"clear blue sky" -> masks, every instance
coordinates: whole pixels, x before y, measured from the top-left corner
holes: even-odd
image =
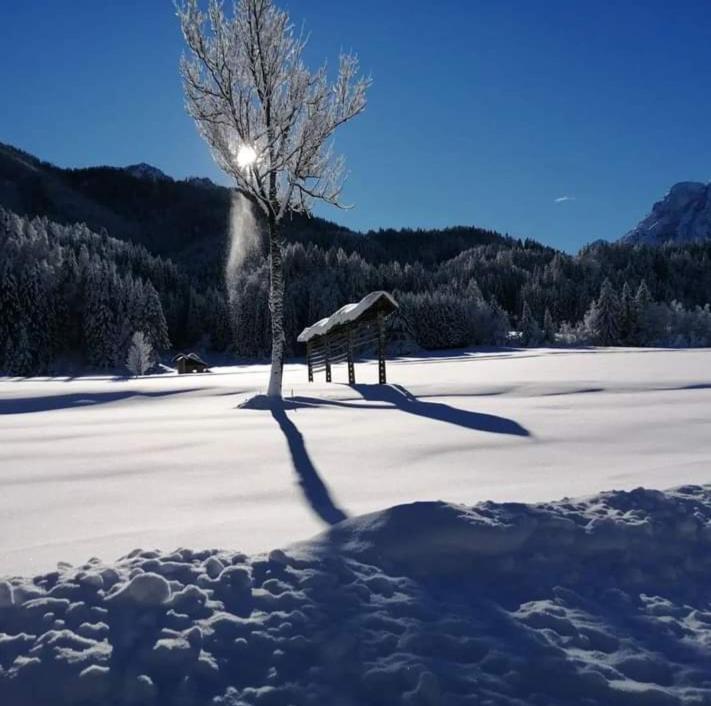
[[[341,47],[355,50],[374,79],[367,112],[342,131],[336,146],[347,155],[350,174],[345,196],[356,208],[347,212],[319,208],[319,214],[356,229],[474,224],[538,240],[573,251],[596,237],[615,238],[634,225],[673,182],[684,180],[711,181],[711,0],[541,0],[337,0],[283,0],[296,22],[311,31],[309,60],[334,59]],[[0,13],[0,139],[62,166],[150,162],[173,176],[206,175],[222,181],[184,109],[177,68],[182,42],[171,0],[27,0],[3,3]]]

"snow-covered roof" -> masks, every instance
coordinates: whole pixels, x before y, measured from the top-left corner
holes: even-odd
[[[303,330],[296,340],[301,343],[305,343],[315,337],[324,335],[334,328],[341,325],[354,322],[363,316],[370,310],[385,300],[388,304],[390,309],[398,309],[398,304],[387,291],[375,291],[370,293],[358,302],[346,304],[330,316],[322,319]]]
[[[200,364],[207,366],[207,363],[203,360],[195,353],[180,353],[173,358],[174,362],[177,362],[182,359],[191,360]]]

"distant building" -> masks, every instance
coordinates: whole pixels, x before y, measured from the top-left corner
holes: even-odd
[[[210,372],[208,364],[200,358],[197,354],[193,353],[183,354],[181,353],[174,358],[174,362],[176,366],[178,374],[197,373],[201,373]]]

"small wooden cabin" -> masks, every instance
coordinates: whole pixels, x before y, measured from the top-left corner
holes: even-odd
[[[360,302],[347,304],[331,315],[304,329],[297,340],[307,345],[308,380],[312,383],[314,372],[324,369],[327,383],[332,381],[332,365],[339,362],[346,361],[348,365],[348,376],[349,384],[355,384],[355,355],[366,348],[377,348],[379,368],[379,384],[386,384],[386,335],[385,320],[400,307],[389,293],[384,291],[375,291],[365,296]]]
[[[203,373],[210,372],[208,364],[200,358],[197,354],[193,353],[183,354],[181,353],[174,358],[178,374],[197,373]]]

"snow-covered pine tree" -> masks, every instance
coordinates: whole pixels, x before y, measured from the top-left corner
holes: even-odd
[[[627,345],[635,345],[634,337],[637,325],[637,313],[635,304],[635,300],[628,282],[626,280],[623,285],[620,297],[620,343]]]
[[[109,296],[110,277],[98,262],[92,262],[87,281],[83,332],[86,348],[86,356],[90,364],[100,367],[110,367],[114,364],[116,352],[114,342],[115,335],[114,318],[111,310]]]
[[[291,211],[309,212],[311,201],[318,200],[339,206],[343,171],[342,160],[332,158],[330,141],[337,128],[363,111],[369,79],[358,78],[358,62],[354,56],[342,54],[336,84],[329,84],[325,67],[311,73],[302,61],[306,38],[295,35],[287,13],[279,9],[271,0],[238,0],[231,18],[225,15],[222,0],[209,0],[207,14],[200,9],[199,0],[181,0],[177,11],[190,56],[183,59],[181,66],[188,110],[210,147],[217,164],[254,200],[266,218],[269,236],[271,337],[272,363],[267,393],[270,397],[281,398],[285,340],[284,325],[284,284],[282,219]]]
[[[549,308],[547,306],[544,313],[543,330],[543,341],[548,344],[556,344],[556,339],[557,328],[556,326]]]
[[[146,335],[152,347],[156,352],[168,350],[171,346],[167,325],[163,310],[158,293],[152,283],[149,281],[143,285],[143,297],[142,320]]]
[[[227,298],[224,292],[211,288],[207,293],[206,300],[209,313],[211,344],[214,349],[220,351],[226,351],[233,343],[233,335]]]
[[[519,325],[521,336],[521,344],[528,347],[537,345],[541,342],[542,336],[542,332],[539,323],[535,318],[527,301],[524,301]]]
[[[187,291],[185,321],[185,333],[187,341],[193,344],[198,343],[202,337],[204,320],[200,297],[194,288],[190,286]]]
[[[633,340],[635,345],[649,345],[654,335],[654,324],[651,310],[653,303],[652,295],[647,285],[646,280],[642,279],[634,297],[634,320]]]
[[[491,329],[486,336],[482,336],[482,344],[503,345],[507,343],[510,333],[510,322],[508,314],[501,306],[496,298],[492,296],[489,305],[491,313]]]
[[[20,271],[19,282],[19,299],[22,313],[21,317],[22,327],[26,335],[26,342],[23,346],[28,360],[27,368],[20,374],[27,375],[38,372],[45,368],[48,357],[47,323],[47,300],[42,291],[41,280],[41,271],[37,262],[27,266]],[[29,223],[27,227],[32,235],[37,232]],[[17,339],[19,345],[21,339]]]
[[[620,345],[620,303],[609,279],[606,278],[602,283],[599,296],[586,317],[586,323],[593,341],[598,345],[609,346]]]
[[[142,331],[138,331],[133,334],[129,348],[126,363],[128,370],[135,376],[144,375],[150,368],[153,364],[153,350],[149,341]]]

